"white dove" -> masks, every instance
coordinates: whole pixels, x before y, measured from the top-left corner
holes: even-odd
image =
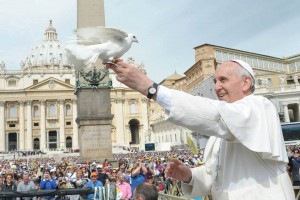
[[[66,55],[68,62],[78,69],[96,62],[97,58],[101,59],[104,63],[107,62],[113,62],[118,59],[123,55],[130,49],[133,42],[139,43],[135,35],[127,33],[121,30],[113,28],[108,28],[99,26],[97,27],[92,27],[80,28],[76,30],[77,38],[77,44],[70,44],[65,46],[67,53]]]

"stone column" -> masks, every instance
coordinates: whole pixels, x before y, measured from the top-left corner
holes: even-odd
[[[33,101],[29,100],[26,102],[27,106],[27,129],[26,146],[26,150],[30,150],[34,149],[32,147],[32,106],[31,108],[32,104],[32,102]]]
[[[116,121],[115,119],[116,125],[116,143],[119,144],[124,145],[125,143],[125,139],[124,120],[123,116],[124,114],[124,110],[123,106],[124,100],[122,98],[119,98],[115,99],[115,115]]]
[[[0,144],[0,151],[5,151],[5,143],[6,139],[5,134],[5,109],[4,105],[5,107],[5,103],[4,101],[0,101],[0,139],[1,137]]]
[[[288,105],[287,104],[283,104],[284,110],[284,122],[290,122],[289,114],[288,109]]]
[[[79,149],[78,134],[78,126],[76,122],[77,114],[77,101],[75,98],[72,103],[73,111],[73,122],[72,120],[73,126],[73,131],[72,144],[72,148],[75,149]]]
[[[80,157],[78,163],[86,162],[86,160],[96,160],[96,162],[103,162],[106,158],[110,162],[114,162],[112,151],[111,128],[111,124],[113,116],[111,114],[111,110],[110,87],[104,87],[99,89],[89,88],[85,88],[81,89],[77,92],[78,106],[77,105],[78,112],[78,116],[76,120],[79,130],[79,135]],[[117,162],[112,166],[116,167]]]
[[[19,121],[20,125],[19,130],[20,131],[19,136],[19,146],[20,150],[25,150],[25,126],[24,121],[25,123],[24,110],[24,106],[25,102],[23,101],[19,101],[19,109],[20,123]]]
[[[43,100],[41,102],[41,106],[40,110],[41,108],[40,124],[40,150],[44,152],[46,149],[46,102],[47,101]]]
[[[63,99],[59,100],[60,110],[59,120],[60,122],[60,131],[59,135],[60,141],[60,149],[64,149],[64,150],[66,149],[66,145],[65,130],[65,119],[64,115],[65,117],[64,108],[64,101],[66,100],[61,100]]]

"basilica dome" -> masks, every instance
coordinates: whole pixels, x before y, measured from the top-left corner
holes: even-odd
[[[29,55],[25,60],[21,62],[21,68],[24,70],[44,69],[46,68],[50,69],[53,68],[60,68],[58,69],[67,68],[71,68],[71,66],[67,63],[66,62],[66,51],[64,47],[60,43],[57,38],[57,34],[56,30],[53,26],[52,24],[52,20],[50,20],[50,23],[44,34],[45,37],[43,42],[32,49],[31,53]]]

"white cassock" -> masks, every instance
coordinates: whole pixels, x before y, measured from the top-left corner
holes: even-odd
[[[211,136],[205,149],[205,164],[199,167],[192,169],[192,181],[188,184],[182,183],[183,192],[186,196],[197,197],[211,194],[214,200],[294,200],[295,198],[291,181],[286,171],[286,164],[288,160],[277,111],[271,102],[267,99],[261,96],[250,95],[240,100],[233,103],[227,103],[223,101],[214,100],[192,95],[160,86],[157,96],[157,102],[166,109],[167,120],[205,135]]]

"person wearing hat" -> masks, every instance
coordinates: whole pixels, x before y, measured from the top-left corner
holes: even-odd
[[[241,60],[228,60],[217,67],[214,74],[215,91],[219,101],[192,95],[156,84],[134,65],[120,61],[106,65],[115,72],[118,81],[156,101],[165,109],[167,120],[196,132],[200,132],[204,135],[211,136],[205,148],[204,165],[191,169],[179,160],[174,158],[169,160],[165,173],[169,176],[182,181],[182,188],[185,195],[193,197],[212,195],[212,199],[225,200],[254,199],[266,200],[273,199],[289,200],[295,198],[292,185],[286,170],[286,164],[288,160],[281,129],[278,113],[275,107],[267,98],[253,94],[255,87],[255,73],[249,64]]]
[[[90,177],[91,179],[91,180],[87,182],[86,187],[87,188],[92,188],[94,189],[96,187],[103,187],[103,185],[101,181],[97,180],[98,176],[97,172],[92,172]],[[87,199],[94,199],[94,194],[88,194],[87,197]],[[95,198],[99,198],[98,196]]]
[[[102,182],[103,185],[105,185],[105,180],[109,178],[108,176],[103,169],[103,165],[100,164],[96,166],[97,170],[98,177],[97,179]]]

